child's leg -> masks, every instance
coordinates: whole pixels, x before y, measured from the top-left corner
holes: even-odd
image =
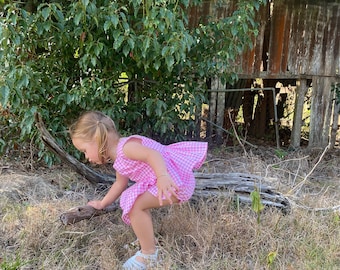
[[[141,195],[136,199],[135,203],[130,212],[129,215],[132,227],[140,243],[142,253],[147,254],[153,254],[156,248],[155,246],[154,233],[151,214],[150,209],[154,208],[158,208],[160,207],[158,198],[153,196],[150,192],[146,192]],[[163,207],[170,204],[168,200],[163,200]],[[178,200],[176,197],[172,196],[172,201],[176,203]],[[141,257],[136,259],[141,259],[142,262]]]

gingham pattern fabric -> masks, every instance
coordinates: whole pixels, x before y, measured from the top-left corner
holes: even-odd
[[[208,144],[204,142],[185,141],[168,145],[163,145],[151,139],[141,136],[135,135],[133,136],[121,138],[117,146],[117,154],[116,159],[113,165],[113,168],[122,175],[126,176],[132,181],[137,182],[122,193],[120,200],[120,205],[123,211],[122,219],[126,224],[130,224],[130,222],[128,214],[138,196],[149,190],[152,195],[157,196],[158,190],[156,184],[157,179],[155,173],[149,165],[143,162],[129,159],[123,154],[123,146],[129,139],[134,138],[140,139],[143,145],[156,150],[161,153],[166,163],[168,172],[171,176],[179,188],[177,194],[180,202],[187,201],[193,194],[195,186],[195,180],[193,170],[201,167],[206,157]]]

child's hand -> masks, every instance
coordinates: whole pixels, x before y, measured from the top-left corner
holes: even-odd
[[[175,184],[170,175],[166,174],[168,175],[163,175],[159,177],[158,176],[157,183],[158,193],[158,197],[160,205],[161,207],[163,204],[163,196],[172,204],[173,202],[171,198],[171,196],[177,197],[176,191],[178,191],[178,186]]]
[[[96,200],[94,201],[90,201],[86,204],[90,206],[91,206],[96,209],[100,210],[104,208],[105,208],[102,203],[102,201]]]

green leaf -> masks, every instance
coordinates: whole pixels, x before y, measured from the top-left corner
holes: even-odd
[[[165,103],[163,101],[159,100],[158,99],[156,103],[156,107],[155,111],[157,116],[162,116],[163,112],[163,110],[165,107]]]
[[[83,14],[81,13],[79,13],[75,15],[74,20],[73,20],[75,25],[78,26],[82,17]]]
[[[55,10],[55,14],[54,12],[55,18],[56,18],[58,22],[64,22],[64,17],[63,13],[59,10]]]
[[[233,26],[231,28],[231,32],[233,36],[237,36],[238,32],[237,27]]]
[[[169,72],[170,71],[173,69],[174,61],[174,57],[171,55],[167,55],[165,59],[166,64]]]
[[[115,40],[113,46],[113,47],[116,51],[122,44],[124,40],[124,36],[120,36],[116,39]]]
[[[97,58],[95,57],[91,57],[91,64],[95,67],[97,64]]]
[[[117,26],[119,22],[119,18],[117,14],[112,14],[110,18],[110,19],[112,23],[114,28],[117,28]]]
[[[252,209],[258,216],[258,223],[260,223],[260,213],[264,208],[264,206],[261,201],[260,193],[257,188],[255,190],[251,192],[250,197],[251,197]]]
[[[13,25],[16,25],[17,24],[17,20],[18,18],[17,14],[13,13],[10,15],[10,20]]]
[[[127,42],[129,45],[131,50],[133,50],[135,46],[135,42],[134,39],[130,38],[129,39],[128,37]]]
[[[128,23],[124,21],[122,22],[123,28],[125,31],[129,31],[130,29],[130,27]]]
[[[164,123],[162,124],[161,125],[161,130],[160,128],[161,134],[165,134],[166,133],[168,129],[168,125]]]
[[[151,116],[151,110],[153,106],[154,102],[155,101],[151,99],[147,99],[145,102],[146,108],[146,114],[147,116]]]
[[[121,31],[117,29],[118,30],[115,30],[113,31],[112,36],[114,39],[115,40],[119,38],[119,36],[123,33]]]
[[[161,61],[158,59],[157,58],[154,62],[154,65],[153,65],[156,70],[160,70],[159,69],[161,65]]]
[[[43,27],[46,32],[50,30],[51,26],[51,22],[50,21],[46,21],[48,22],[43,23]]]
[[[31,133],[32,128],[34,125],[34,118],[36,111],[37,113],[37,107],[35,106],[33,106],[25,112],[22,122],[20,124],[21,130],[21,134],[23,135]]]
[[[273,251],[271,252],[269,252],[267,256],[267,263],[270,267],[274,262],[274,261],[277,256],[277,252]]]
[[[70,94],[67,93],[66,96],[66,102],[67,104],[71,104],[73,102],[74,98],[74,96]]]
[[[146,53],[150,46],[150,37],[148,36],[146,36],[143,41],[142,46],[143,57],[147,56],[146,55]]]
[[[125,57],[127,57],[130,51],[130,47],[127,43],[123,48],[123,53]]]
[[[23,87],[27,87],[29,83],[29,78],[27,74],[26,73],[22,74],[22,75],[17,84],[17,88],[19,89]]]
[[[82,0],[82,3],[86,9],[87,5],[88,7],[89,1],[89,0]]]
[[[96,56],[99,56],[101,52],[103,49],[104,45],[102,43],[98,43],[94,45],[94,51]]]
[[[39,22],[38,22],[36,26],[37,28],[37,33],[40,37],[42,35],[44,31],[44,27],[43,23]],[[20,41],[15,42],[19,45],[19,43]]]
[[[99,26],[98,18],[96,17],[91,18],[94,20],[97,27]]]
[[[50,14],[51,10],[51,9],[50,7],[46,7],[42,9],[41,13],[45,21],[46,21]]]
[[[107,32],[107,31],[110,27],[111,25],[111,21],[105,21],[104,25],[103,26],[104,31]]]
[[[168,46],[164,46],[161,52],[162,57],[163,57],[168,53],[169,49],[169,47]]]
[[[1,93],[0,98],[0,103],[2,107],[7,107],[8,100],[9,100],[10,89],[7,85],[3,85],[1,86],[0,95]]]

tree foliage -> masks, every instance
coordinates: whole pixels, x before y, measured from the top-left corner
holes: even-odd
[[[46,162],[52,164],[52,156],[45,151],[34,126],[34,114],[39,111],[52,133],[63,147],[69,148],[66,127],[82,111],[91,109],[103,111],[111,116],[121,129],[129,133],[137,133],[160,138],[164,142],[179,141],[194,128],[195,111],[208,98],[204,89],[204,80],[217,75],[226,81],[236,79],[237,67],[234,62],[243,50],[251,45],[253,38],[257,33],[254,17],[256,12],[263,0],[244,0],[239,2],[236,10],[230,17],[222,18],[212,17],[193,27],[189,27],[187,11],[195,5],[200,5],[202,1],[176,0],[120,0],[38,1],[29,1],[13,1],[1,4],[0,45],[0,99],[1,109],[0,124],[4,127],[1,131],[0,148],[2,152],[16,144],[29,140],[39,147],[39,157],[44,157]],[[222,6],[230,2],[226,0],[217,2]]]

